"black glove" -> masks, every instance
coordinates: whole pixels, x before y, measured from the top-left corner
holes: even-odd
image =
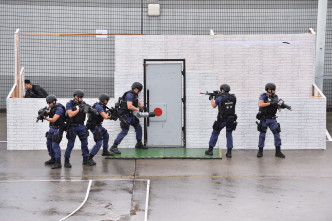
[[[278,106],[278,101],[276,100],[272,100],[270,103],[271,106],[274,107]]]
[[[79,106],[78,104],[79,112],[84,112],[84,106],[85,105],[81,104]]]
[[[144,108],[143,107],[139,107],[139,112],[144,112]]]
[[[213,95],[210,95],[209,98],[209,100],[212,100],[213,99]]]

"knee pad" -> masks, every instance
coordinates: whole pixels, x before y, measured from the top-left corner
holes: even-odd
[[[221,131],[220,124],[220,122],[219,121],[215,121],[212,128],[213,128],[213,130],[217,131]]]
[[[121,122],[120,120],[120,125],[121,129],[125,129],[128,130],[130,125],[129,125],[127,121],[123,120]]]
[[[275,134],[282,132],[281,131],[280,125],[278,122],[278,127],[276,129],[272,130],[272,133]]]

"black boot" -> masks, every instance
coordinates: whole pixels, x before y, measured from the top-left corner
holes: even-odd
[[[47,165],[52,165],[52,164],[56,163],[56,159],[53,157],[51,157],[51,159],[45,162],[44,163],[45,167]]]
[[[108,149],[103,149],[102,156],[114,156],[114,153],[109,151]]]
[[[275,157],[284,158],[285,158],[285,155],[281,152],[280,147],[281,146],[277,146],[276,149]]]
[[[89,157],[83,157],[83,160],[82,165],[89,165]]]
[[[93,159],[94,155],[89,154],[91,155],[89,155],[89,160],[88,164],[91,166],[96,165],[96,163]]]
[[[208,155],[213,155],[213,147],[211,146],[209,146],[209,149],[205,151],[205,154]]]
[[[144,146],[141,140],[139,141],[138,139],[137,142],[135,146],[136,149],[148,149],[148,147]]]
[[[64,167],[69,168],[73,167],[72,166],[69,161],[69,158],[65,158]]]
[[[232,158],[232,148],[227,148],[226,158],[227,157],[228,158]]]
[[[261,147],[259,147],[259,150],[257,154],[257,157],[262,157],[263,155],[263,148]]]
[[[121,153],[118,149],[118,143],[117,145],[114,141],[114,144],[111,146],[110,151],[111,152],[115,153],[116,154],[121,154]]]
[[[56,159],[56,161],[52,167],[52,169],[57,169],[62,167],[61,163],[61,159],[59,158],[60,159]]]

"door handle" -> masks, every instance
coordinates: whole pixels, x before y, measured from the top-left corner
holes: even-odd
[[[150,104],[149,99],[149,89],[147,89],[147,107],[146,107],[149,113],[149,102]],[[147,120],[147,128],[149,126],[149,122],[150,122],[148,117]]]

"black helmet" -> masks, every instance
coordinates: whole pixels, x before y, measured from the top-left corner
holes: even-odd
[[[143,85],[142,84],[138,82],[134,82],[132,85],[132,89],[133,91],[136,87],[140,92],[143,88]]]
[[[106,101],[105,100],[109,101],[109,99],[110,99],[108,94],[103,93],[99,95],[99,100],[102,102]]]
[[[226,92],[229,92],[230,90],[230,86],[227,84],[222,84],[220,87],[220,91],[223,90]]]
[[[74,98],[75,96],[75,95],[80,98],[83,98],[84,96],[84,91],[80,89],[76,89],[73,94]]]
[[[276,90],[276,85],[273,83],[267,83],[265,86],[265,90],[268,91],[268,89],[275,90]]]
[[[52,102],[57,100],[56,96],[52,94],[51,94],[46,97],[46,102],[48,103],[52,103]]]

